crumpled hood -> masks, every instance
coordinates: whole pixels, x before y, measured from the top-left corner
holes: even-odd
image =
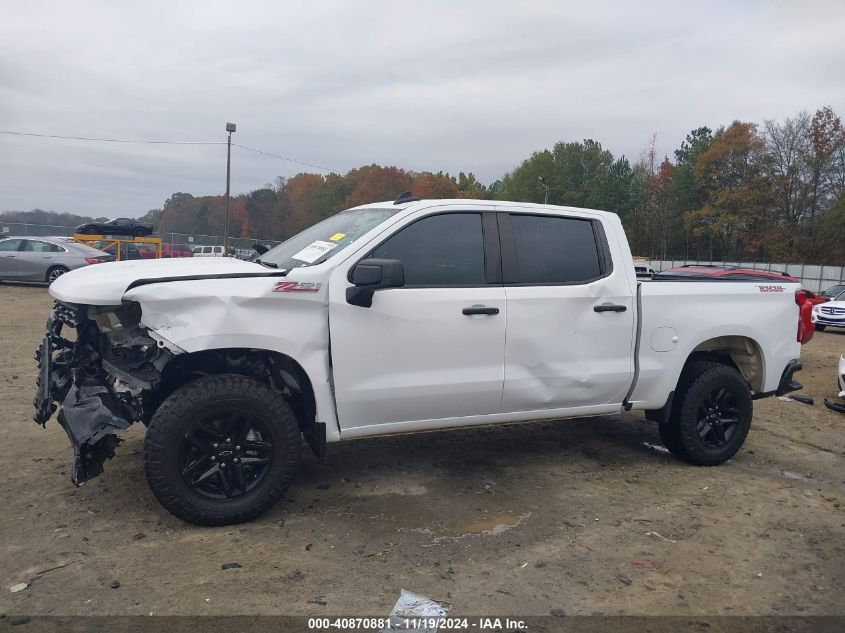
[[[251,273],[265,274],[272,271],[258,264],[230,258],[184,258],[124,261],[90,265],[62,275],[49,288],[50,294],[55,298],[64,302],[90,305],[119,305],[126,290],[135,281],[147,279],[166,279],[176,277],[191,277],[201,275],[228,275],[241,273],[249,275]]]

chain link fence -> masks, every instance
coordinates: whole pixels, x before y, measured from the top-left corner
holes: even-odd
[[[18,223],[0,222],[0,237],[10,236],[27,237],[45,237],[54,236],[69,237],[75,233],[74,227]],[[171,250],[184,250],[189,251],[206,246],[223,246],[224,236],[212,235],[172,233],[154,235],[161,238],[163,244],[169,244]],[[278,245],[281,241],[256,238],[239,238],[229,237],[229,246],[237,256],[248,256],[253,254],[252,245],[261,244],[271,248]]]

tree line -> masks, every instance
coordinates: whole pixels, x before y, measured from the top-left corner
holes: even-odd
[[[845,128],[833,109],[824,107],[811,114],[803,112],[782,121],[766,121],[760,125],[740,120],[714,130],[704,126],[692,130],[671,157],[658,157],[654,135],[636,161],[614,155],[597,141],[561,142],[529,156],[514,169],[487,186],[470,173],[417,172],[371,164],[340,174],[301,173],[289,178],[280,178],[258,190],[232,197],[230,204],[230,235],[243,238],[281,240],[347,207],[382,200],[391,200],[404,190],[424,198],[478,198],[538,202],[608,210],[620,215],[635,255],[656,259],[768,261],[845,264]],[[154,223],[160,233],[223,234],[224,196],[195,196],[179,191],[168,198],[160,209],[151,210],[143,217]]]

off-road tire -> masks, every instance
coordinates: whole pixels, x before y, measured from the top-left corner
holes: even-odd
[[[667,449],[679,459],[695,465],[710,466],[722,464],[734,456],[744,443],[750,428],[753,410],[750,388],[741,373],[733,367],[715,362],[701,361],[690,364],[685,370],[677,387],[671,416],[668,422],[659,426],[660,436]],[[723,388],[730,391],[738,410],[736,427],[732,435],[724,445],[716,447],[707,445],[699,435],[700,410],[707,396]]]
[[[154,495],[169,512],[191,523],[202,525],[223,525],[249,521],[261,515],[284,495],[300,464],[301,448],[300,431],[294,413],[281,395],[251,378],[234,374],[221,374],[200,378],[179,388],[164,401],[153,416],[148,428],[145,441],[144,463],[147,480]],[[255,488],[238,497],[230,499],[210,499],[201,495],[183,480],[179,467],[179,446],[188,431],[194,428],[195,416],[198,412],[220,406],[230,406],[234,404],[260,418],[272,436],[273,458],[268,471]]]

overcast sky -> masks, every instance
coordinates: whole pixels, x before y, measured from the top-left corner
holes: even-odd
[[[471,171],[488,184],[532,153],[562,140],[596,139],[613,152],[636,160],[649,136],[656,131],[660,153],[670,154],[690,129],[703,125],[714,128],[737,119],[759,122],[829,105],[845,117],[845,2],[570,2],[278,2],[70,2],[5,2],[0,20],[0,130],[137,139],[206,141],[225,140],[225,122],[237,122],[235,142],[341,171],[372,162],[417,170]],[[171,193],[220,194],[225,190],[225,146],[128,145],[0,136],[0,210],[49,209],[104,216],[137,215],[160,206]],[[241,193],[306,169],[296,164],[237,150],[233,149],[232,190]]]

